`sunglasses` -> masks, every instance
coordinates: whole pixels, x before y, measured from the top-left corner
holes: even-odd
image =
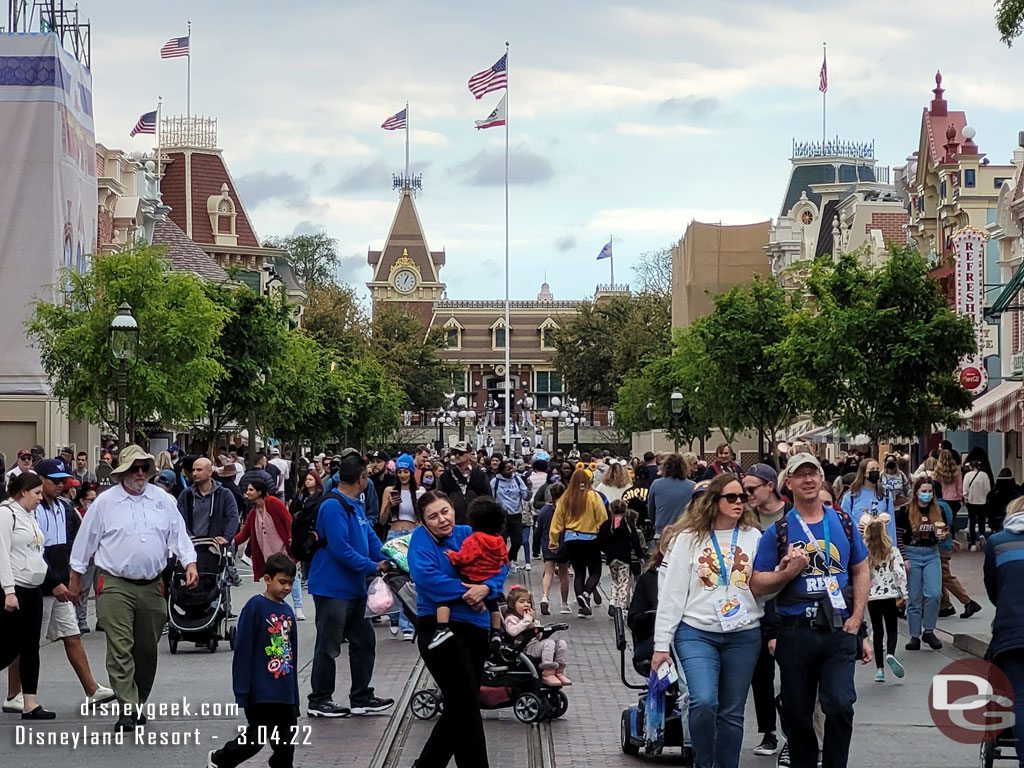
[[[150,468],[150,464],[142,464],[140,465],[134,465],[130,467],[127,471],[129,473],[136,473],[140,472],[149,474]]]
[[[728,504],[733,504],[739,501],[746,504],[750,496],[746,493],[729,493],[727,494],[723,494],[720,498],[726,500]]]

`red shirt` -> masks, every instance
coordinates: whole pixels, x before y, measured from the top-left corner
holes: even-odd
[[[496,575],[509,559],[504,537],[475,532],[464,540],[460,552],[447,551],[446,554],[453,566],[459,569],[461,575],[468,580],[475,582],[484,582]]]

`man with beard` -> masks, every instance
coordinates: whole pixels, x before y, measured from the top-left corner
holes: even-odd
[[[439,488],[448,495],[454,508],[456,524],[468,524],[467,510],[470,502],[478,496],[491,496],[488,478],[484,470],[474,464],[472,451],[467,441],[459,441],[452,449],[453,461],[442,475]]]
[[[173,497],[148,480],[156,473],[155,458],[136,445],[128,445],[110,478],[117,484],[99,496],[83,520],[71,551],[71,578],[66,592],[77,603],[81,594],[81,579],[92,557],[102,574],[103,588],[97,599],[97,616],[105,631],[107,644],[106,665],[111,685],[120,704],[129,711],[120,714],[115,729],[128,732],[147,721],[138,708],[149,699],[156,673],[159,641],[167,610],[161,587],[161,574],[167,564],[167,551],[174,554],[185,568],[187,587],[198,585],[197,556]]]

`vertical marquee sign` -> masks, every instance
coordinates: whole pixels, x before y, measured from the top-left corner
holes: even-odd
[[[988,376],[984,366],[983,353],[985,328],[984,313],[984,251],[987,235],[974,227],[965,227],[954,234],[952,240],[955,263],[956,311],[972,320],[975,333],[975,349],[961,359],[957,375],[962,386],[975,396],[987,389]]]

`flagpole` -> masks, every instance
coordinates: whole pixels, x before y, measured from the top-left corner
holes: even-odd
[[[410,157],[410,128],[409,123],[410,119],[409,106],[408,100],[406,104],[405,149],[405,176],[407,180],[409,179]]]
[[[614,255],[613,240],[613,236],[610,235],[609,243],[610,251],[609,259],[610,263],[611,281],[611,287],[614,291]]]
[[[825,86],[822,90],[822,152],[825,153],[826,131],[826,108],[827,80]],[[826,43],[823,41],[823,69],[826,73],[826,79],[827,77],[827,58]]]
[[[189,19],[188,24],[188,32],[187,36],[188,40],[188,52],[186,56],[187,60],[187,96],[186,103],[187,123],[190,116],[191,76],[190,78],[191,62],[191,22]]]
[[[505,453],[509,453],[511,449],[510,432],[511,404],[512,394],[510,388],[510,345],[511,337],[509,291],[509,149],[508,64],[509,42],[506,40],[506,91],[505,98],[506,102],[505,117],[506,138],[505,157],[505,389]]]
[[[158,103],[156,125],[157,153],[157,167],[156,167],[158,182],[162,177],[162,131],[161,126],[162,104],[162,96],[158,96]]]

